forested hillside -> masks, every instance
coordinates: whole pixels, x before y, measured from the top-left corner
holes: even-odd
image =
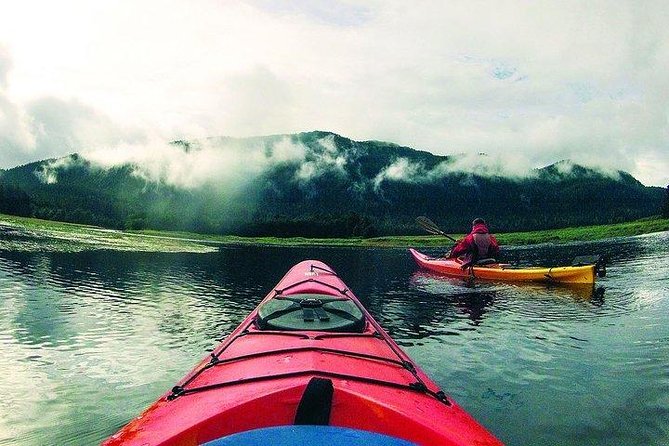
[[[458,168],[457,157],[436,156],[427,152],[376,141],[358,142],[326,131],[242,139],[212,138],[203,143],[178,141],[172,144],[172,149],[187,158],[206,150],[215,155],[219,149],[228,156],[245,154],[244,163],[230,164],[229,170],[238,170],[236,180],[219,181],[216,171],[211,177],[183,184],[168,177],[152,175],[167,169],[148,169],[139,162],[104,166],[78,155],[56,160],[45,160],[0,172],[0,212],[118,228],[149,228],[246,235],[311,236],[361,236],[420,233],[413,220],[417,215],[427,215],[448,231],[461,232],[467,229],[473,217],[480,216],[488,219],[494,231],[544,229],[586,224],[621,222],[660,213],[665,192],[662,188],[646,187],[625,172],[605,173],[562,161],[521,176]],[[257,160],[262,168],[249,169],[249,159]],[[222,164],[220,177],[228,168]]]

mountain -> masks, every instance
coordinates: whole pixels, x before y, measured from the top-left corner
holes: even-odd
[[[604,172],[563,161],[519,176],[505,175],[482,153],[469,169],[461,156],[441,156],[390,143],[375,141],[355,141],[330,132],[315,131],[305,133],[249,138],[212,138],[201,141],[175,141],[154,157],[107,164],[75,154],[64,158],[39,161],[0,172],[0,212],[119,228],[146,228],[247,235],[341,236],[421,233],[413,221],[417,215],[427,215],[449,232],[464,232],[474,217],[486,217],[494,231],[528,230],[626,221],[660,213],[664,193],[662,188],[646,187],[624,171]]]

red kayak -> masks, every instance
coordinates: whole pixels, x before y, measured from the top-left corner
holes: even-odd
[[[499,441],[443,392],[400,348],[377,323],[338,276],[323,262],[308,260],[294,266],[246,319],[234,331],[175,386],[103,444],[107,446],[118,445],[217,445],[322,445],[326,444],[408,446],[502,445]]]

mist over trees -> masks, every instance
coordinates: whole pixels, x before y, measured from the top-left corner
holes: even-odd
[[[200,178],[191,179],[188,187],[163,175],[171,169],[160,166],[149,169],[136,162],[102,166],[82,156],[74,155],[63,159],[41,161],[0,172],[0,212],[125,229],[161,229],[223,234],[322,237],[340,237],[422,233],[413,221],[417,215],[427,215],[448,232],[464,232],[474,216],[489,220],[493,231],[530,230],[627,221],[667,212],[668,192],[662,188],[646,187],[625,172],[606,173],[562,161],[521,176],[508,175],[490,168],[455,168],[460,160],[379,141],[358,142],[327,132],[309,132],[300,134],[240,139],[222,138],[208,140],[206,154],[213,156],[227,148],[228,152],[213,164],[217,169],[204,170]],[[206,153],[197,143],[179,141],[170,146],[175,156],[194,157]],[[227,166],[237,174],[232,182]],[[253,160],[259,161],[260,168],[249,166]],[[162,176],[153,178],[150,172],[160,172]],[[241,154],[245,158],[234,160],[234,154]],[[191,158],[201,164],[207,160]],[[487,162],[483,156],[475,162]]]

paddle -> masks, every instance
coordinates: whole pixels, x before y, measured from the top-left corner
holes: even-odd
[[[424,216],[420,216],[415,219],[417,224],[429,233],[437,235],[441,235],[446,237],[452,241],[457,243],[458,241],[456,239],[445,233],[430,219]]]

